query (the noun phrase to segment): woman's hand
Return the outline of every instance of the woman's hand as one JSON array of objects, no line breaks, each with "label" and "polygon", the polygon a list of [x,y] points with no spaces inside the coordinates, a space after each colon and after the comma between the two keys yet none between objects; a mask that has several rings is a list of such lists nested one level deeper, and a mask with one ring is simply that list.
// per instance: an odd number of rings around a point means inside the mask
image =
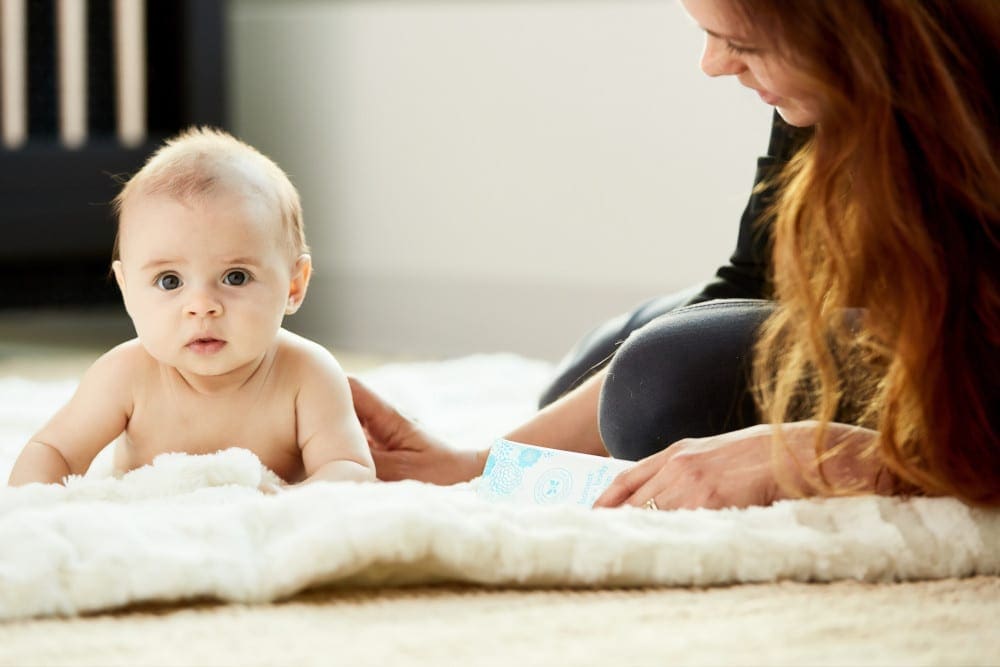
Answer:
[{"label": "woman's hand", "polygon": [[489,451],[465,451],[456,449],[425,431],[415,422],[405,417],[355,377],[348,377],[355,410],[364,429],[375,464],[378,480],[389,481],[411,479],[443,485],[447,485],[469,480],[481,474]]},{"label": "woman's hand", "polygon": [[621,473],[597,500],[594,507],[616,507],[622,505],[645,506],[651,498],[658,509],[745,507],[751,505],[768,505],[777,499],[779,491],[770,466],[771,427],[760,426],[712,437],[681,440],[664,450],[639,461],[634,467]]},{"label": "woman's hand", "polygon": [[[663,510],[676,509],[742,507],[770,504],[777,500],[790,497],[778,482],[772,460],[773,426],[760,425],[711,437],[680,440],[666,449],[640,461],[632,468],[620,474],[597,500],[594,507],[616,507],[621,505],[648,506]],[[838,424],[829,424],[827,443],[847,445],[823,465],[823,470],[831,484],[855,482],[860,490],[876,491],[878,477],[873,464],[859,455],[878,433],[865,429]],[[816,479],[814,444],[816,422],[800,422],[781,426],[788,449],[778,460],[792,485],[801,489],[804,495],[814,494],[817,488],[806,479]]]}]

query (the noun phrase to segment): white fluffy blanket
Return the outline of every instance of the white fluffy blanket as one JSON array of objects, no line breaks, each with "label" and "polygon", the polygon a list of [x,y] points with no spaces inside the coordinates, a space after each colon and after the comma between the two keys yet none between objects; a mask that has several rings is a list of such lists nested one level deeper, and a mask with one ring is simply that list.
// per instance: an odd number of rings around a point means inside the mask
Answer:
[{"label": "white fluffy blanket", "polygon": [[[210,598],[234,601],[269,601],[320,585],[392,585],[446,581],[525,586],[706,585],[780,580],[825,581],[848,578],[872,581],[937,578],[1000,573],[1000,512],[976,510],[949,499],[901,500],[868,498],[788,502],[750,510],[655,512],[629,509],[596,511],[567,506],[541,508],[489,504],[475,496],[473,483],[444,488],[417,483],[319,484],[268,497],[255,490],[264,471],[248,451],[230,450],[211,456],[168,455],[117,480],[94,473],[61,486],[0,488],[0,619],[104,610],[138,602]],[[470,446],[481,446],[532,412],[533,396],[550,370],[547,364],[497,354],[437,363],[387,366],[366,374],[367,381],[441,434]],[[24,440],[72,391],[74,383],[1,379],[0,384],[0,473],[4,478]]]}]

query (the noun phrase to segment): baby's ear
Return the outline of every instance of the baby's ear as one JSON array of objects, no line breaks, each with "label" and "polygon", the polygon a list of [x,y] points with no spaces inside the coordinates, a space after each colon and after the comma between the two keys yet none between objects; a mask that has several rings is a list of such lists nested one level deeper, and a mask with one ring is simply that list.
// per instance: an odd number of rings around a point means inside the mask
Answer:
[{"label": "baby's ear", "polygon": [[126,311],[131,316],[128,305],[126,293],[126,286],[122,263],[120,260],[115,260],[112,264],[112,270],[122,298]]},{"label": "baby's ear", "polygon": [[122,266],[122,262],[119,260],[115,260],[112,264],[112,271],[119,289],[124,300],[125,290],[125,283]]},{"label": "baby's ear", "polygon": [[305,297],[312,272],[311,260],[311,256],[307,254],[302,254],[296,261],[293,270],[285,313],[290,315],[296,312],[301,305]]}]

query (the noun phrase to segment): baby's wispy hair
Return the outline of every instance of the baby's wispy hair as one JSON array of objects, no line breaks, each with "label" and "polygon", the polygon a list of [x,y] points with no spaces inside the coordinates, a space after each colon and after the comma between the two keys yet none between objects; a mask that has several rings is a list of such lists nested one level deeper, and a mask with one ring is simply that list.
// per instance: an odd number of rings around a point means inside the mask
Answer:
[{"label": "baby's wispy hair", "polygon": [[253,147],[222,130],[209,127],[192,127],[169,139],[151,155],[139,172],[132,176],[112,202],[118,225],[112,260],[119,259],[119,239],[121,232],[121,215],[128,202],[136,196],[168,196],[184,202],[227,191],[262,200],[277,211],[291,250],[296,256],[309,252],[305,238],[300,197],[287,175],[276,163]]}]

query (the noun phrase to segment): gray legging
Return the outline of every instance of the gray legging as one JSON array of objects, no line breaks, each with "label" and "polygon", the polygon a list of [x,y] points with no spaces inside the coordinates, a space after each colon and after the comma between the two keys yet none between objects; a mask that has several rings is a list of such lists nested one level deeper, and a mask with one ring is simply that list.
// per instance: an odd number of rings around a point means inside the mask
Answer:
[{"label": "gray legging", "polygon": [[757,329],[774,307],[771,302],[753,299],[720,299],[684,306],[691,294],[686,293],[652,300],[634,311],[606,323],[587,336],[561,364],[556,379],[541,397],[543,406],[574,387],[606,364],[610,368],[600,397],[599,422],[601,435],[609,453],[618,458],[637,460],[661,450],[681,438],[712,435],[760,423],[760,419],[748,387],[751,353]]}]

